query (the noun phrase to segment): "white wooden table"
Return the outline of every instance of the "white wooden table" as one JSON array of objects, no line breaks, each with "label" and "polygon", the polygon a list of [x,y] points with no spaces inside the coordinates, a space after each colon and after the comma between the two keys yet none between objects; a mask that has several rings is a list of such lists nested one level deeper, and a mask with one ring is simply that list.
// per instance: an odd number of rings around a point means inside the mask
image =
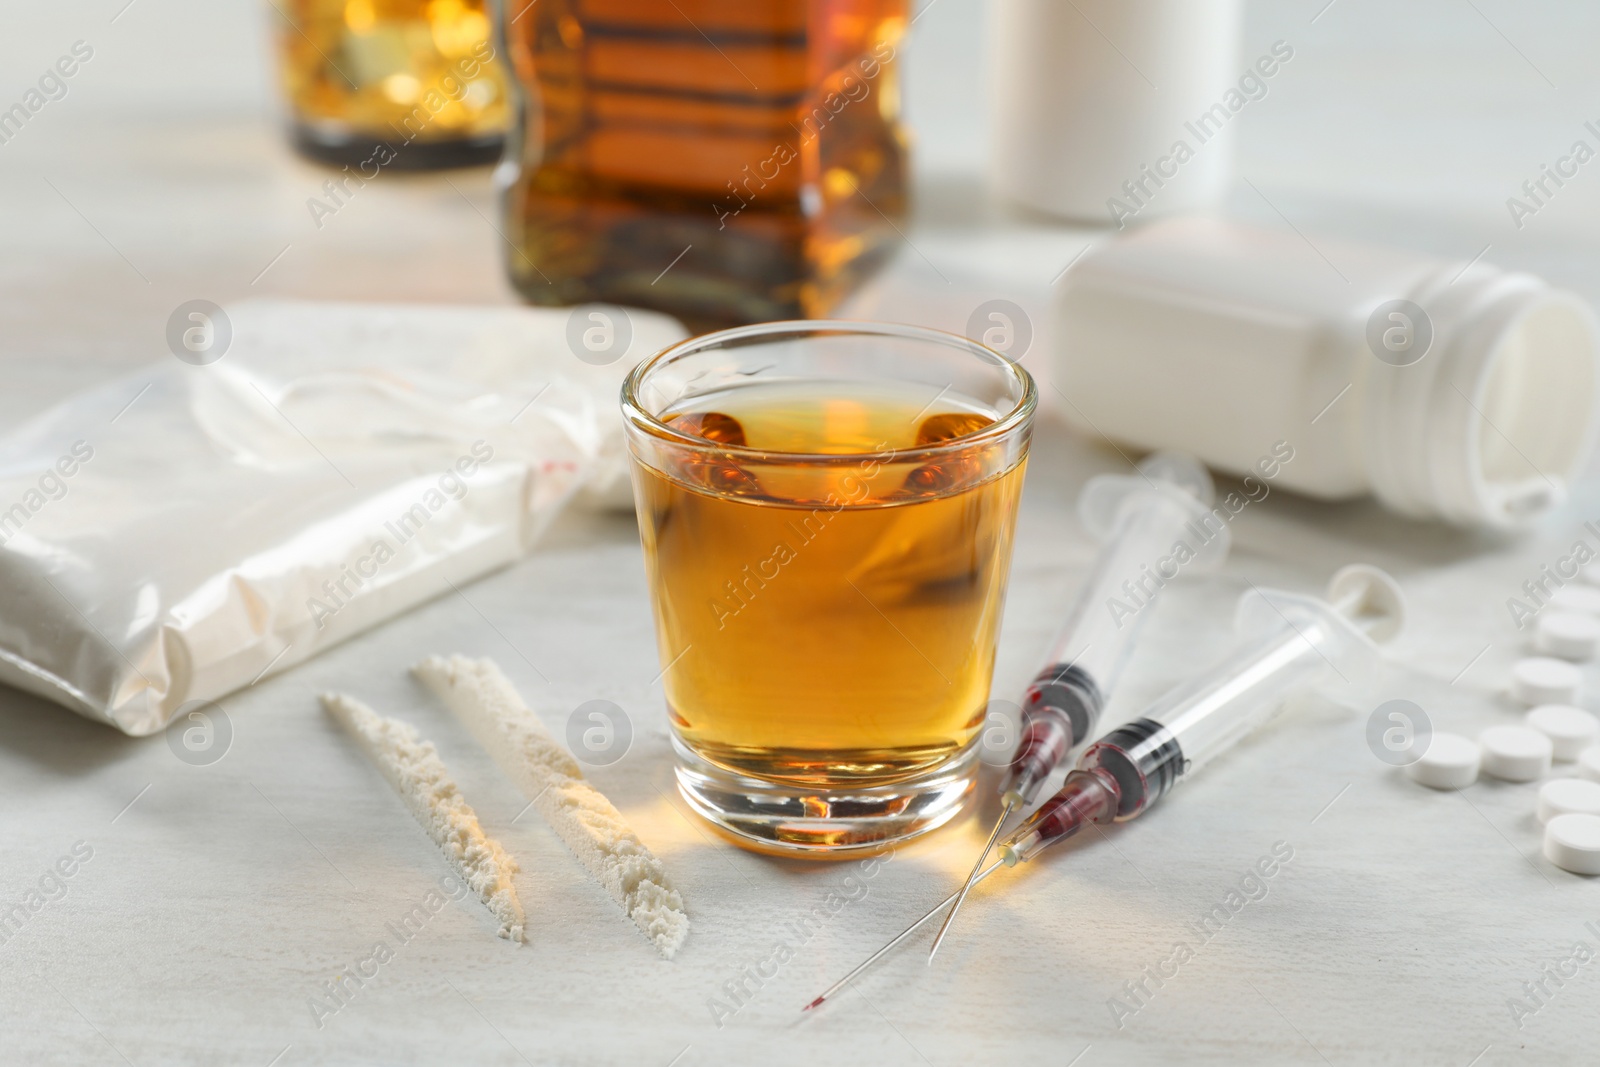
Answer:
[{"label": "white wooden table", "polygon": [[[1581,965],[1519,1029],[1506,1002],[1581,941],[1600,954],[1600,883],[1559,872],[1540,857],[1533,787],[1484,782],[1457,795],[1425,792],[1373,757],[1363,737],[1371,700],[1350,708],[1312,699],[1173,794],[1152,816],[990,880],[931,971],[914,948],[818,1014],[801,1017],[799,1005],[948,891],[970,861],[989,812],[905,848],[877,870],[764,859],[711,838],[673,793],[640,551],[629,519],[572,516],[527,560],[224,703],[236,733],[226,757],[204,768],[179,762],[162,736],[134,741],[20,693],[0,692],[0,910],[20,901],[73,848],[93,853],[0,947],[0,1063],[386,1064],[1037,1063],[1435,1063],[1590,1062],[1600,1023],[1600,961]],[[268,116],[246,7],[148,0],[116,17],[121,1],[90,10],[19,12],[3,46],[6,103],[75,38],[94,38],[99,64],[0,152],[0,423],[8,425],[85,384],[166,355],[161,330],[172,307],[196,296],[226,304],[258,293],[312,298],[506,303],[487,172],[383,177],[318,231],[303,205],[326,175],[290,157]],[[1276,225],[1396,242],[1528,269],[1600,298],[1600,173],[1585,173],[1519,232],[1503,200],[1578,137],[1600,98],[1591,53],[1596,21],[1557,4],[1429,3],[1400,15],[1372,2],[1258,5],[1245,48],[1290,38],[1299,56],[1244,128],[1235,214]],[[1413,622],[1378,696],[1417,700],[1440,726],[1469,733],[1517,715],[1499,690],[1521,643],[1503,603],[1600,513],[1600,481],[1588,481],[1563,513],[1521,541],[1399,523],[1368,503],[1335,508],[1275,494],[1237,519],[1237,551],[1219,580],[1172,588],[1108,713],[1119,719],[1225,650],[1232,602],[1248,581],[1316,592],[1337,564],[1363,559],[1393,570],[1410,596]],[[676,961],[660,961],[468,738],[404,673],[434,651],[494,656],[557,731],[578,703],[601,696],[628,710],[638,735],[627,757],[591,774],[673,871],[696,925]],[[977,301],[1005,295],[1031,311],[1039,336],[1026,362],[1046,377],[1044,299],[1052,279],[1095,234],[1011,215],[985,202],[976,174],[977,0],[941,0],[917,25],[909,97],[924,132],[920,213],[910,250],[851,310],[960,329]],[[384,784],[314,703],[330,686],[355,692],[434,738],[487,825],[520,858],[532,943],[509,946],[474,901],[452,903],[403,944],[388,930],[444,873],[439,858]],[[995,690],[1013,697],[1031,674],[1093,552],[1071,512],[1084,477],[1123,466],[1115,451],[1077,441],[1045,419],[1029,471]],[[339,1012],[318,1022],[307,997],[382,939],[395,955]],[[1293,857],[1208,941],[1191,927],[1279,844]],[[1133,998],[1124,986],[1167,962],[1181,939],[1194,950],[1172,977]],[[853,898],[804,941],[793,925],[842,886]],[[794,952],[775,977],[728,992],[782,941]]]}]

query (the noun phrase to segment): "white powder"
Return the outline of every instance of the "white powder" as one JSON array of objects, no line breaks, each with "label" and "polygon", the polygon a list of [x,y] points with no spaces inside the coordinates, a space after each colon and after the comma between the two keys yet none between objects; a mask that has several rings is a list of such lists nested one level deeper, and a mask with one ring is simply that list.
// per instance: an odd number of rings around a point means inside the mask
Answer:
[{"label": "white powder", "polygon": [[587,870],[604,887],[666,959],[672,958],[690,928],[679,893],[673,889],[661,863],[629,828],[616,808],[584,779],[577,763],[554,739],[492,660],[454,656],[447,660],[434,655],[416,667],[414,672],[437,694],[524,793]]},{"label": "white powder", "polygon": [[628,349],[605,367],[574,360],[566,336],[571,309],[249,301],[227,306],[233,332],[226,358],[200,371],[169,358],[78,394],[0,435],[0,681],[141,737],[163,729],[189,702],[214,700],[283,670],[525,554],[576,493],[593,503],[631,503],[618,388],[631,365],[687,335],[664,315],[630,308]]},{"label": "white powder", "polygon": [[341,693],[324,693],[321,703],[357,741],[409,808],[417,821],[444,853],[448,861],[500,922],[499,936],[524,943],[525,915],[512,882],[518,867],[500,844],[484,834],[476,815],[439,758],[434,744],[421,740],[414,728],[397,720],[383,717],[362,703]]}]

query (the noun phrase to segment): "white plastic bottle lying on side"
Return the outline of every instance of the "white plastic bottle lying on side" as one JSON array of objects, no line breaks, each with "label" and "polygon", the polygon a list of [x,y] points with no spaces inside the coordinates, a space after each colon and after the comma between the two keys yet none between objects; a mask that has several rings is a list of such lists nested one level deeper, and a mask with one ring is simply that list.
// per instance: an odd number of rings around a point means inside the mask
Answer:
[{"label": "white plastic bottle lying on side", "polygon": [[1558,504],[1593,449],[1600,407],[1600,327],[1588,303],[1535,277],[1490,266],[1203,219],[1157,222],[1095,250],[1065,276],[1057,291],[1056,379],[1069,401],[1062,413],[1083,430],[1146,449],[1184,449],[1220,470],[1244,475],[1280,440],[1295,450],[1276,478],[1280,486],[1330,501],[1372,494],[1397,513],[1466,525],[1517,526]]}]

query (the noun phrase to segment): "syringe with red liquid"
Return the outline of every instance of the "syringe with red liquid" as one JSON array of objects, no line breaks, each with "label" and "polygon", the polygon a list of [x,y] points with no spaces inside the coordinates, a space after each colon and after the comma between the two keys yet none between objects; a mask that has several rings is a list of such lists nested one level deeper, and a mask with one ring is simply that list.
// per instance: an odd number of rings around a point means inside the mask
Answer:
[{"label": "syringe with red liquid", "polygon": [[1079,520],[1103,545],[1041,670],[1029,688],[1021,711],[1019,745],[1001,783],[1002,808],[985,845],[930,948],[930,962],[1009,817],[1032,803],[1046,780],[1075,748],[1089,738],[1160,589],[1180,574],[1211,573],[1225,560],[1230,542],[1229,526],[1211,511],[1214,489],[1205,467],[1183,452],[1157,452],[1143,459],[1134,475],[1102,475],[1090,480],[1079,494]]},{"label": "syringe with red liquid", "polygon": [[[974,884],[1000,868],[1030,861],[1047,848],[1075,835],[1085,825],[1131,820],[1150,810],[1174,786],[1278,714],[1292,695],[1335,679],[1356,686],[1367,683],[1381,658],[1376,645],[1390,640],[1404,624],[1404,598],[1391,576],[1373,566],[1353,565],[1340,570],[1329,583],[1326,600],[1275,590],[1252,589],[1239,600],[1235,628],[1246,640],[1241,648],[1204,675],[1171,689],[1137,720],[1112,730],[1084,751],[1060,790],[1024,821],[1000,846],[1002,858],[977,874]],[[939,913],[959,894],[953,894],[802,1009],[816,1008]]]}]

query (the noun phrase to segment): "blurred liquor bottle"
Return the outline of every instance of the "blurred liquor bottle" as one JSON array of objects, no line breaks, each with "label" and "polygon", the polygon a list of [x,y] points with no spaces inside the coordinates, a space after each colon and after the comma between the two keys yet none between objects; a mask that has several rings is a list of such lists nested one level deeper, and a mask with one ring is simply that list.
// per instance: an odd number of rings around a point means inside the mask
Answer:
[{"label": "blurred liquor bottle", "polygon": [[364,168],[424,169],[487,163],[499,159],[511,110],[505,75],[494,47],[491,21],[483,0],[270,0],[277,11],[280,66],[291,113],[291,138],[301,153],[323,162]]},{"label": "blurred liquor bottle", "polygon": [[901,125],[896,53],[906,26],[906,0],[537,0],[503,0],[498,11],[519,110],[500,173],[511,279],[528,301],[556,305],[601,301],[661,309],[701,327],[824,315],[894,250],[906,210],[906,140]]}]

